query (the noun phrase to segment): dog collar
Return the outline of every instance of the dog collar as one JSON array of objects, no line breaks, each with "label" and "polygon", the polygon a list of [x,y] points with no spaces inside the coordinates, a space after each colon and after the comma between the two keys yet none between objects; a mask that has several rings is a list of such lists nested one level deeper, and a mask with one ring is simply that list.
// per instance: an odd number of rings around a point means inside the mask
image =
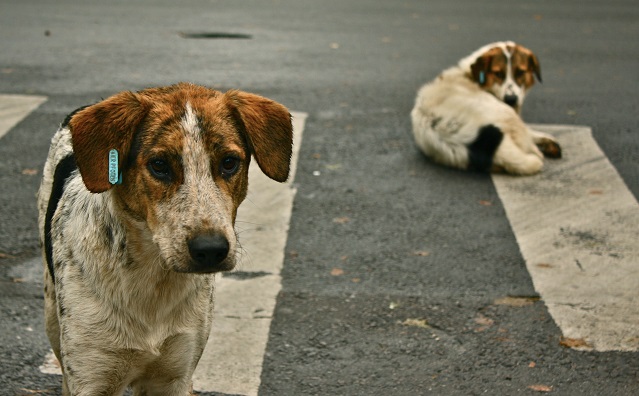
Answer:
[{"label": "dog collar", "polygon": [[119,170],[119,157],[117,149],[111,149],[109,152],[109,182],[114,185],[118,184],[122,184],[122,174]]}]

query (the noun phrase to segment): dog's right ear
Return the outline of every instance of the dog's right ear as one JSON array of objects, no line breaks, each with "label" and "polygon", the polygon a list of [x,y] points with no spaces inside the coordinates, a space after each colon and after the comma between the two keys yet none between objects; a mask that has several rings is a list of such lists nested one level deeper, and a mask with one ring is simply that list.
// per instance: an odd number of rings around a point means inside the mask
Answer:
[{"label": "dog's right ear", "polygon": [[71,117],[69,124],[75,158],[84,183],[88,190],[94,193],[101,193],[111,188],[112,184],[109,180],[109,152],[114,149],[118,151],[119,157],[116,167],[120,170],[128,154],[135,131],[144,118],[148,110],[148,104],[137,94],[126,91],[110,97],[103,101],[80,110]]},{"label": "dog's right ear", "polygon": [[479,56],[471,66],[471,73],[473,80],[483,87],[490,86],[494,83],[494,72],[492,69],[493,63],[499,56],[503,57],[503,53],[500,47],[494,47]]},{"label": "dog's right ear", "polygon": [[484,54],[477,58],[475,62],[471,66],[471,73],[473,80],[483,87],[488,85],[488,80],[491,63],[493,58],[490,52]]}]

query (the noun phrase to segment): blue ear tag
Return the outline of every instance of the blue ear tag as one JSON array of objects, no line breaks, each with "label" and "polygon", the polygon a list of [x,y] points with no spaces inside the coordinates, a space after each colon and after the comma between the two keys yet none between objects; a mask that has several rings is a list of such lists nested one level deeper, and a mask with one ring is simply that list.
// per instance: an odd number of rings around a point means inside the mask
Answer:
[{"label": "blue ear tag", "polygon": [[479,82],[482,86],[485,82],[485,73],[484,71],[480,71],[479,76]]},{"label": "blue ear tag", "polygon": [[109,151],[109,182],[114,185],[117,184],[122,184],[122,174],[119,170],[119,159],[118,152],[115,148]]}]

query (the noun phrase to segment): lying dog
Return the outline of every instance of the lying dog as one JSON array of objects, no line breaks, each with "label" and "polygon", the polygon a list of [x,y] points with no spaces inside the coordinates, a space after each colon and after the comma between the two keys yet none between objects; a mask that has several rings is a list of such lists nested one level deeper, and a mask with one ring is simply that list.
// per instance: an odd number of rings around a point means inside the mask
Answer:
[{"label": "lying dog", "polygon": [[262,97],[239,91],[220,92],[200,86],[182,83],[172,86],[120,93],[96,104],[82,108],[68,116],[53,138],[38,196],[40,234],[45,262],[44,284],[46,328],[51,344],[63,370],[63,394],[68,395],[118,395],[129,386],[139,395],[190,395],[192,374],[204,349],[211,328],[214,273],[233,269],[238,245],[234,224],[238,207],[247,194],[249,161],[252,154],[262,171],[272,179],[283,183],[288,177],[292,147],[292,127],[290,114],[284,106]]},{"label": "lying dog", "polygon": [[526,93],[534,85],[535,77],[541,82],[540,66],[536,56],[530,50],[509,41],[486,45],[443,72],[434,80],[419,90],[411,116],[415,141],[422,151],[436,162],[457,168],[484,171],[502,171],[513,174],[526,175],[537,173],[542,169],[544,155],[551,158],[561,158],[561,148],[551,135],[529,129],[519,115]]}]

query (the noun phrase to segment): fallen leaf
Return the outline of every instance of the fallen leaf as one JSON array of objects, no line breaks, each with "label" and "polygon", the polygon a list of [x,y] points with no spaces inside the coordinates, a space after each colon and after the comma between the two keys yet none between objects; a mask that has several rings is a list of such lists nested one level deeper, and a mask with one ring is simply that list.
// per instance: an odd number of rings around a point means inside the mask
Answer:
[{"label": "fallen leaf", "polygon": [[30,168],[26,168],[28,169],[24,169],[22,172],[23,175],[27,175],[31,176],[39,174],[37,169]]},{"label": "fallen leaf", "polygon": [[394,309],[399,306],[399,304],[394,302],[391,302],[389,305],[389,309],[393,310]]},{"label": "fallen leaf", "polygon": [[476,323],[483,326],[491,326],[494,324],[494,320],[491,319],[481,314],[480,314],[474,319],[475,323]]},{"label": "fallen leaf", "polygon": [[416,257],[417,256],[425,257],[429,255],[430,253],[429,251],[419,250],[420,251],[416,251],[413,253]]},{"label": "fallen leaf", "polygon": [[330,48],[333,49],[339,49],[339,44],[334,42],[332,43],[330,43]]},{"label": "fallen leaf", "polygon": [[536,367],[536,363],[533,361],[531,361],[528,366],[529,368],[533,368]]},{"label": "fallen leaf", "polygon": [[430,328],[430,327],[425,319],[420,319],[408,318],[404,322],[400,323],[405,326],[419,327],[422,328]]},{"label": "fallen leaf", "polygon": [[480,200],[479,203],[480,205],[485,206],[492,206],[492,202],[487,200]]},{"label": "fallen leaf", "polygon": [[340,257],[341,262],[342,261],[346,261],[347,260],[349,256],[348,255],[344,255]]},{"label": "fallen leaf", "polygon": [[508,296],[499,298],[494,301],[494,305],[503,305],[515,307],[522,307],[531,305],[535,302],[539,300],[539,297],[525,296]]},{"label": "fallen leaf", "polygon": [[338,217],[333,219],[333,223],[340,224],[344,224],[349,222],[350,220],[350,218],[348,217]]},{"label": "fallen leaf", "polygon": [[551,392],[552,390],[552,386],[550,386],[539,384],[535,384],[537,385],[532,385],[528,386],[528,388],[534,391],[539,392]]},{"label": "fallen leaf", "polygon": [[354,283],[358,283],[362,280],[359,278],[353,278],[350,280]]},{"label": "fallen leaf", "polygon": [[589,194],[594,195],[601,195],[605,192],[603,190],[599,189],[594,189],[589,191]]},{"label": "fallen leaf", "polygon": [[333,268],[330,273],[333,276],[340,276],[344,274],[344,270],[339,268]]},{"label": "fallen leaf", "polygon": [[541,268],[553,268],[553,265],[548,263],[539,263],[535,265],[538,267]]},{"label": "fallen leaf", "polygon": [[581,338],[578,339],[565,337],[562,336],[560,340],[560,345],[567,348],[592,348],[592,347],[585,339]]}]

